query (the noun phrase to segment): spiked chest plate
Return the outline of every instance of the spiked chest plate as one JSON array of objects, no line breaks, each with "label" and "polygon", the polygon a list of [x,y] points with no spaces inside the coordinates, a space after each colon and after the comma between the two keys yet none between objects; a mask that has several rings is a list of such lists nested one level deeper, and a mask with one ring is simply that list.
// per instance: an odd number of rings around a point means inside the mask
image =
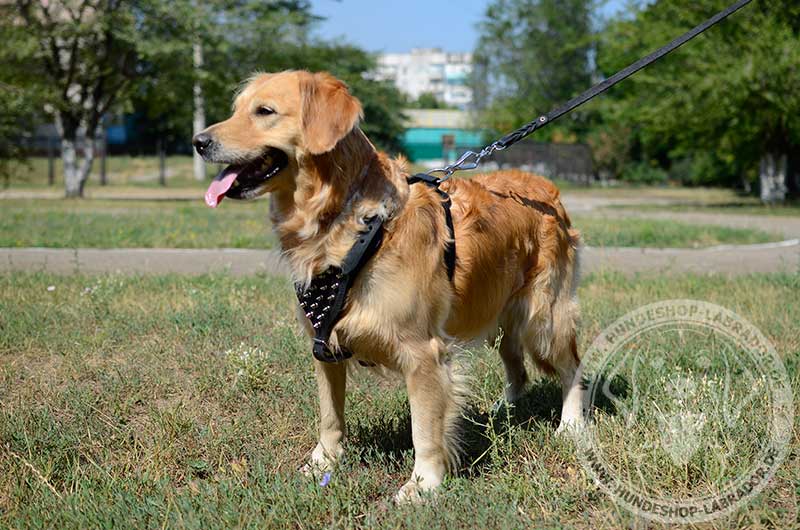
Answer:
[{"label": "spiked chest plate", "polygon": [[[377,216],[362,220],[365,228],[361,233],[340,267],[331,267],[314,277],[306,289],[300,284],[295,285],[296,294],[301,308],[314,329],[313,355],[318,361],[332,363],[349,359],[354,354],[345,347],[332,351],[328,343],[334,327],[343,316],[349,290],[362,268],[381,246],[383,239],[383,220]],[[450,210],[451,201],[447,193],[439,188],[440,180],[424,173],[407,178],[409,184],[422,182],[435,190],[441,198],[450,239],[446,244],[444,257],[448,278],[453,281],[456,263],[456,253],[453,222]]]},{"label": "spiked chest plate", "polygon": [[338,362],[351,358],[353,353],[343,347],[333,352],[328,344],[333,328],[343,315],[348,292],[361,269],[381,246],[383,235],[382,219],[377,216],[364,220],[365,229],[348,253],[340,267],[331,267],[314,277],[308,287],[303,289],[302,285],[296,285],[295,290],[301,308],[313,327],[315,333],[312,353],[320,362]]}]

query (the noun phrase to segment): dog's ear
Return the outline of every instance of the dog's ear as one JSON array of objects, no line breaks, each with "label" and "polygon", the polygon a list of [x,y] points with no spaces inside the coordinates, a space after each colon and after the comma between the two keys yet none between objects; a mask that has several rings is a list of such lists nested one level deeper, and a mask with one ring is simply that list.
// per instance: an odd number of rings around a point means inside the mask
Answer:
[{"label": "dog's ear", "polygon": [[312,74],[305,71],[300,79],[300,85],[302,97],[302,127],[306,149],[310,154],[321,154],[329,151],[356,126],[362,115],[362,108],[360,102],[350,94],[346,84],[327,73],[320,73]]}]

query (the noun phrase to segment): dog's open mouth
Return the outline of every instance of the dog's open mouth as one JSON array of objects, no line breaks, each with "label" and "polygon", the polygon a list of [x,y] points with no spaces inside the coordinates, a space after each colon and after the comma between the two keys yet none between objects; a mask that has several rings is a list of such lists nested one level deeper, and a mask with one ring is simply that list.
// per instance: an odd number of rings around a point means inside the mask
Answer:
[{"label": "dog's open mouth", "polygon": [[234,199],[250,199],[256,196],[259,187],[286,167],[288,163],[288,157],[283,151],[270,147],[264,154],[249,163],[229,165],[220,172],[211,183],[205,195],[205,203],[215,209],[225,196]]}]

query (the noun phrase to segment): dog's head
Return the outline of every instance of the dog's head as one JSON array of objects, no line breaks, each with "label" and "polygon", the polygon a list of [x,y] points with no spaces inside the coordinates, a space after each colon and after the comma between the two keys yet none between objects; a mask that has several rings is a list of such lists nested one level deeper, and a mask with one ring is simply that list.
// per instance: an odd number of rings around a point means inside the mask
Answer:
[{"label": "dog's head", "polygon": [[206,161],[228,165],[213,181],[206,194],[206,203],[215,208],[224,196],[239,199],[252,199],[265,193],[292,186],[305,159],[331,151],[358,124],[362,111],[359,101],[350,94],[345,84],[327,73],[311,73],[303,71],[290,71],[274,74],[260,74],[250,79],[235,99],[232,116],[225,121],[212,125],[194,137],[193,145]]}]

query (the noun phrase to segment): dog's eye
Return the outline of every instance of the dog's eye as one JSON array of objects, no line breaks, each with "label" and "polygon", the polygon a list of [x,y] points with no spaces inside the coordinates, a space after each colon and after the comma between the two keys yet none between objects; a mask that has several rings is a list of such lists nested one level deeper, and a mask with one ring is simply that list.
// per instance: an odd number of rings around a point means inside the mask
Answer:
[{"label": "dog's eye", "polygon": [[266,116],[270,115],[275,114],[275,110],[267,106],[262,105],[256,108],[255,114],[259,116]]}]

